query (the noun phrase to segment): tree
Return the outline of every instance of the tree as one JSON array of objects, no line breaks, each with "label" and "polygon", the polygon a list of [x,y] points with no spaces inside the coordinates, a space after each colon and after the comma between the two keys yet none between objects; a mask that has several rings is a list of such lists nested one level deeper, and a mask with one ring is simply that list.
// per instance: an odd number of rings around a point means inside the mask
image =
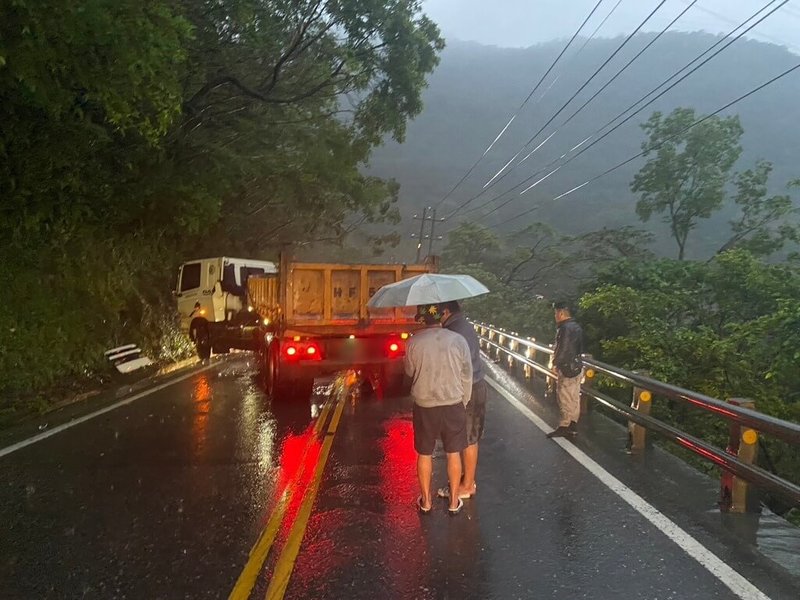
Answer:
[{"label": "tree", "polygon": [[663,221],[669,225],[671,233],[678,246],[678,260],[684,260],[687,239],[699,220],[707,218],[723,204],[724,190],[732,168],[741,153],[739,140],[743,132],[738,117],[712,117],[692,127],[697,120],[694,109],[679,107],[666,117],[656,111],[642,127],[648,137],[641,147],[648,161],[636,175],[630,189],[641,196],[636,206],[637,216],[646,223],[654,214],[664,214]]},{"label": "tree", "polygon": [[741,211],[739,218],[730,222],[732,235],[718,251],[718,254],[734,248],[745,248],[755,255],[767,256],[782,249],[787,241],[800,241],[800,226],[796,220],[792,222],[791,217],[798,214],[798,209],[794,207],[790,196],[786,194],[767,196],[767,184],[772,168],[771,162],[759,161],[754,168],[737,174],[733,180],[737,190],[734,200]]},{"label": "tree", "polygon": [[[160,353],[158,328],[174,313],[168,298],[176,264],[197,253],[223,254],[235,249],[265,257],[286,243],[304,245],[320,239],[336,243],[363,224],[396,221],[397,184],[363,174],[372,149],[388,135],[402,140],[407,119],[421,111],[421,92],[443,46],[437,27],[422,13],[418,0],[225,0],[116,0],[32,2],[0,0],[0,209],[12,217],[0,221],[0,278],[8,284],[8,300],[0,309],[0,320],[12,324],[0,331],[0,391],[22,393],[66,379],[91,375],[103,367],[102,351],[118,340],[152,344],[149,350]],[[386,236],[368,240],[378,247],[393,240]]]}]

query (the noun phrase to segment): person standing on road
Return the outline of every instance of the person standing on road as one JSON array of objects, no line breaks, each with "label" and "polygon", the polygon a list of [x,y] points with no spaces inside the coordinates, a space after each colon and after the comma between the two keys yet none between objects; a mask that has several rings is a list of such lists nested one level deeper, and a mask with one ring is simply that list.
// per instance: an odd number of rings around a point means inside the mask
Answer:
[{"label": "person standing on road", "polygon": [[[462,455],[463,476],[459,490],[459,498],[468,499],[476,494],[476,473],[478,458],[478,444],[483,435],[485,422],[487,391],[484,368],[480,354],[480,345],[476,331],[466,318],[458,301],[450,301],[440,305],[443,327],[460,335],[466,340],[469,347],[472,369],[472,387],[471,398],[466,407],[467,429],[467,446]],[[450,496],[450,488],[442,488],[438,490],[438,496],[446,498]]]},{"label": "person standing on road", "polygon": [[418,306],[416,320],[426,325],[425,329],[415,333],[408,343],[404,362],[406,373],[412,380],[414,446],[417,453],[417,471],[420,487],[420,495],[417,500],[417,509],[425,514],[432,510],[431,480],[432,476],[432,457],[437,438],[442,440],[446,457],[448,478],[451,492],[448,512],[454,515],[459,513],[464,504],[458,493],[462,472],[460,453],[467,447],[466,406],[470,400],[472,385],[472,366],[468,344],[462,336],[441,327],[441,314],[437,304]]},{"label": "person standing on road", "polygon": [[553,374],[557,377],[556,386],[556,392],[560,415],[559,427],[546,436],[550,438],[569,436],[574,438],[577,434],[577,425],[580,415],[580,388],[582,375],[583,333],[582,328],[573,318],[568,304],[564,302],[556,302],[554,306],[554,314],[557,325],[557,331],[553,357]]}]

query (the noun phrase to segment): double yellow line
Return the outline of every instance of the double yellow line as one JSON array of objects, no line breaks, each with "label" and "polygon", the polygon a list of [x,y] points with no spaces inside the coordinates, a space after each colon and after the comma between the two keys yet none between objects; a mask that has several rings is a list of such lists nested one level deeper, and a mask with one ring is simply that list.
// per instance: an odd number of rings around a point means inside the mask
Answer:
[{"label": "double yellow line", "polygon": [[[324,441],[316,465],[312,480],[307,489],[301,505],[276,564],[266,595],[266,600],[280,600],[284,596],[307,526],[342,413],[345,404],[344,399],[340,397],[333,408],[333,416],[328,426]],[[281,528],[286,513],[296,489],[290,482],[282,494],[267,524],[250,552],[248,560],[230,595],[228,600],[245,600],[249,598],[269,553]],[[331,404],[326,403],[315,425],[313,433],[304,449],[301,461],[302,466],[293,483],[299,483],[305,471],[305,459],[310,448],[324,426],[331,410]]]}]

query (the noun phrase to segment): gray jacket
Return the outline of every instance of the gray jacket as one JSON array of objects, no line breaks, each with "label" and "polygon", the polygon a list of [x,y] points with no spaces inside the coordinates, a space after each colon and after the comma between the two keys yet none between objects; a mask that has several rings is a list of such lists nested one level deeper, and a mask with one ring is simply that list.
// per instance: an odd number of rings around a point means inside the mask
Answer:
[{"label": "gray jacket", "polygon": [[411,394],[416,404],[422,407],[449,406],[460,402],[465,405],[469,402],[472,390],[472,368],[468,344],[462,336],[446,329],[437,327],[424,329],[414,334],[407,345],[405,359],[405,372],[412,380]]}]

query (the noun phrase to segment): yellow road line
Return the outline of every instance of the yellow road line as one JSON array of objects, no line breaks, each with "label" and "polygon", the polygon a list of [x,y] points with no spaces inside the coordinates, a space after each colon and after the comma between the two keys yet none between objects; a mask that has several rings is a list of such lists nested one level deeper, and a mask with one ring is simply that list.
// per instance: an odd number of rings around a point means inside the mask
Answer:
[{"label": "yellow road line", "polygon": [[251,550],[247,561],[230,595],[228,600],[247,600],[250,595],[277,535],[279,531],[287,509],[290,504],[295,488],[292,484],[300,481],[305,470],[305,458],[312,443],[319,433],[326,421],[331,407],[327,402],[321,412],[315,425],[313,433],[305,447],[300,462],[301,466],[296,475],[293,482],[289,482],[275,507],[267,524]]},{"label": "yellow road line", "polygon": [[326,436],[315,471],[313,479],[303,499],[303,503],[293,524],[282,551],[278,559],[266,593],[266,600],[280,600],[284,597],[307,526],[318,491],[324,469],[328,459],[332,445],[345,403],[341,398],[337,405]]}]

